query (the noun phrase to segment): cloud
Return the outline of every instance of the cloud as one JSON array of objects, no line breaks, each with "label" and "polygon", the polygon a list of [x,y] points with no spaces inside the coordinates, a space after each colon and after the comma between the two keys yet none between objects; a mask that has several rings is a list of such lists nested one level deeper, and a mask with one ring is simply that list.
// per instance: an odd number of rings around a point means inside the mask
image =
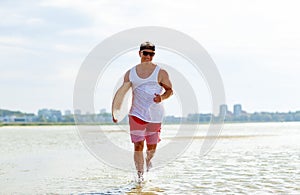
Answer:
[{"label": "cloud", "polygon": [[45,21],[43,19],[39,18],[31,18],[27,19],[25,23],[28,25],[33,26],[40,26],[45,24]]},{"label": "cloud", "polygon": [[22,37],[12,36],[6,35],[4,36],[0,36],[0,44],[3,45],[16,46],[21,47],[26,45],[30,42],[29,40]]},{"label": "cloud", "polygon": [[84,49],[80,47],[78,47],[75,45],[59,44],[55,44],[54,46],[54,50],[55,48],[58,52],[71,53],[75,54],[76,53],[86,54],[87,53],[87,49]]}]

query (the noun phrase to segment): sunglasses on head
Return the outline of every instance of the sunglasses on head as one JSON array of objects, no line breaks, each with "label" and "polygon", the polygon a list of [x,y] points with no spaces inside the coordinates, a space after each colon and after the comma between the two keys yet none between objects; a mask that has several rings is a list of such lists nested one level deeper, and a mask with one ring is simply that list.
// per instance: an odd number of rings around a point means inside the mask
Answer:
[{"label": "sunglasses on head", "polygon": [[156,54],[153,52],[142,51],[142,54],[145,56],[150,55],[152,57]]}]

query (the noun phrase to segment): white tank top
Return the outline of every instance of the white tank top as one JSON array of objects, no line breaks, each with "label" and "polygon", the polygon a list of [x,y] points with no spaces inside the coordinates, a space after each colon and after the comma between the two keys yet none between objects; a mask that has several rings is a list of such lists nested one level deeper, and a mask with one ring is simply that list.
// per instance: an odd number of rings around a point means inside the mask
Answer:
[{"label": "white tank top", "polygon": [[153,98],[155,97],[154,93],[161,94],[164,89],[159,85],[158,80],[158,76],[160,68],[159,66],[156,66],[154,70],[149,77],[143,79],[138,76],[136,70],[136,65],[130,71],[129,75],[129,79],[132,84],[132,105],[130,110],[129,115],[135,116],[147,122],[160,123],[162,122],[164,114],[163,104],[154,102]]}]

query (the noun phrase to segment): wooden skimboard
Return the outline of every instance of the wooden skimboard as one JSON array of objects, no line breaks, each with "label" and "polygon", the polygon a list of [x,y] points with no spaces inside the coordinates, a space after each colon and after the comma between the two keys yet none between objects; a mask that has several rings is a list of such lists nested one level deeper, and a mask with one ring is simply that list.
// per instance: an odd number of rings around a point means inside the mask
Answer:
[{"label": "wooden skimboard", "polygon": [[113,99],[112,106],[112,114],[113,122],[117,123],[118,122],[122,121],[127,114],[126,108],[124,108],[123,101],[124,103],[125,95],[126,97],[131,86],[131,82],[126,82],[122,84],[122,85],[117,91]]}]

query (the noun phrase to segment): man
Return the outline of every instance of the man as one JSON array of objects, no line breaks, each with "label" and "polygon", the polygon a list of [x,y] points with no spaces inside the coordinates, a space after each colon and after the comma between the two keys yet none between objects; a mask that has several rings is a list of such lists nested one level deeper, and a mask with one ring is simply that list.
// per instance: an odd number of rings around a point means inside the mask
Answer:
[{"label": "man", "polygon": [[[155,46],[149,42],[145,42],[140,45],[139,54],[141,63],[135,66],[126,72],[123,85],[130,85],[132,88],[132,104],[129,113],[129,120],[131,140],[134,144],[134,160],[138,176],[138,180],[139,182],[143,181],[144,165],[143,148],[144,150],[144,142],[146,139],[147,150],[145,159],[147,171],[151,168],[151,159],[153,158],[157,145],[160,140],[159,134],[160,136],[161,125],[163,118],[163,107],[161,103],[164,100],[168,98],[173,94],[172,85],[167,71],[152,63],[152,60],[155,54]],[[115,122],[118,122],[114,119]]]}]

